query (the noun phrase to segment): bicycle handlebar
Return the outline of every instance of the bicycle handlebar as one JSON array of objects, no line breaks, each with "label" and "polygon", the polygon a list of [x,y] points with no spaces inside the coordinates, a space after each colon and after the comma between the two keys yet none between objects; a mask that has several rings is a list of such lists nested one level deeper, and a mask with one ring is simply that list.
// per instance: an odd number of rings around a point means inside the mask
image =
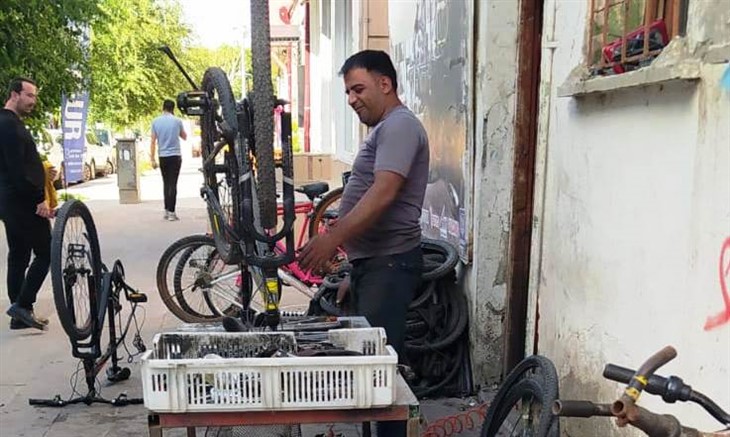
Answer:
[{"label": "bicycle handlebar", "polygon": [[[651,375],[644,390],[651,394],[661,396],[664,401],[668,403],[674,403],[677,401],[687,402],[688,401],[696,403],[704,408],[707,412],[724,425],[730,425],[730,415],[721,408],[713,401],[705,395],[692,389],[690,385],[684,383],[682,379],[676,376],[665,377],[657,375]],[[628,383],[635,373],[633,370],[612,364],[607,364],[604,369],[603,374],[605,378],[622,383]]]}]

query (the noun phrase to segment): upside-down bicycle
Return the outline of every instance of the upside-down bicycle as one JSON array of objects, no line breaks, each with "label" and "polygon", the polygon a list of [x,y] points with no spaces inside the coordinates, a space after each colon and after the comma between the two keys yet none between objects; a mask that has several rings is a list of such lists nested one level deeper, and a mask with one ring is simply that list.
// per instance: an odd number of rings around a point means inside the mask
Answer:
[{"label": "upside-down bicycle", "polygon": [[[125,282],[124,269],[120,261],[116,260],[109,271],[102,262],[100,248],[95,224],[87,207],[80,200],[68,200],[58,211],[52,235],[50,267],[55,305],[61,324],[71,343],[73,356],[82,360],[87,390],[86,395],[66,400],[57,395],[52,399],[29,399],[31,405],[60,407],[78,403],[105,403],[117,406],[142,403],[142,399],[132,399],[123,394],[110,401],[100,396],[95,386],[96,377],[111,359],[111,364],[106,371],[107,379],[113,383],[128,379],[131,374],[131,369],[119,366],[118,348],[127,347],[125,341],[133,321],[136,333],[132,343],[139,354],[146,350],[135,315],[138,305],[147,301],[146,295],[135,290]],[[122,295],[130,307],[126,323],[122,323]],[[102,342],[106,325],[108,341],[105,347]]]}]

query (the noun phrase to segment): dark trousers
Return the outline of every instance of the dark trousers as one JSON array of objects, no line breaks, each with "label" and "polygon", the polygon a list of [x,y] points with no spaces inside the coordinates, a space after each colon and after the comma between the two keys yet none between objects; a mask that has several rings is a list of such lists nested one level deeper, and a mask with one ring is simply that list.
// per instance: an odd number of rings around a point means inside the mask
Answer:
[{"label": "dark trousers", "polygon": [[[5,229],[8,245],[7,274],[7,286],[10,303],[16,303],[21,307],[31,310],[35,302],[37,294],[45,279],[49,270],[51,234],[50,221],[35,214],[34,210],[9,208],[4,209],[1,216]],[[34,256],[32,263],[30,261],[32,252]]]},{"label": "dark trousers", "polygon": [[[352,262],[353,266],[351,274],[351,292],[354,313],[366,317],[371,326],[384,328],[390,345],[395,349],[399,356],[399,361],[403,362],[405,354],[406,315],[408,308],[421,281],[423,266],[422,252],[420,246],[407,252],[393,255],[356,260]],[[377,422],[377,433],[378,437],[398,437],[406,435],[407,421],[397,422]]]},{"label": "dark trousers", "polygon": [[160,157],[159,160],[160,168],[163,180],[164,199],[165,211],[175,212],[177,192],[177,184],[181,166],[182,159],[181,156],[171,156],[167,157]]}]

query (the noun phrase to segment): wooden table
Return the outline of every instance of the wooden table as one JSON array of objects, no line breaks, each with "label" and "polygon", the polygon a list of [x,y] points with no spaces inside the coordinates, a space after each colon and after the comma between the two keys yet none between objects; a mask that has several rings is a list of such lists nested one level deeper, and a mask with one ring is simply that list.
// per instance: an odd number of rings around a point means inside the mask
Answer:
[{"label": "wooden table", "polygon": [[323,410],[315,409],[287,411],[260,411],[214,412],[160,413],[150,412],[148,416],[149,437],[162,437],[164,428],[187,428],[188,437],[196,437],[196,427],[286,424],[339,423],[356,423],[374,421],[408,421],[407,437],[418,437],[420,433],[419,423],[420,411],[418,401],[399,373],[396,379],[396,398],[394,404],[388,407],[363,409],[345,409]]}]

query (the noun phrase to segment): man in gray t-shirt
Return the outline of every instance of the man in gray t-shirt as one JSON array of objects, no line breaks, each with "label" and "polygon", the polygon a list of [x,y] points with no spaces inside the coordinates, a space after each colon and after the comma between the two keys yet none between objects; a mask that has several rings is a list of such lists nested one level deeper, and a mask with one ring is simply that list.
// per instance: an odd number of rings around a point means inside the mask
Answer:
[{"label": "man in gray t-shirt", "polygon": [[[429,162],[429,151],[427,135],[420,121],[401,102],[397,94],[397,79],[394,67],[388,55],[381,51],[365,50],[350,57],[341,68],[349,103],[362,122],[371,128],[357,155],[341,201],[339,220],[329,233],[314,238],[301,252],[299,262],[304,269],[320,270],[334,254],[337,247],[344,246],[353,267],[351,275],[351,295],[354,312],[367,318],[371,325],[385,328],[388,340],[403,362],[407,310],[420,282],[423,264],[420,246],[421,234],[419,221],[427,182]],[[393,437],[405,435],[405,422],[383,422],[378,424],[378,435]]]}]

